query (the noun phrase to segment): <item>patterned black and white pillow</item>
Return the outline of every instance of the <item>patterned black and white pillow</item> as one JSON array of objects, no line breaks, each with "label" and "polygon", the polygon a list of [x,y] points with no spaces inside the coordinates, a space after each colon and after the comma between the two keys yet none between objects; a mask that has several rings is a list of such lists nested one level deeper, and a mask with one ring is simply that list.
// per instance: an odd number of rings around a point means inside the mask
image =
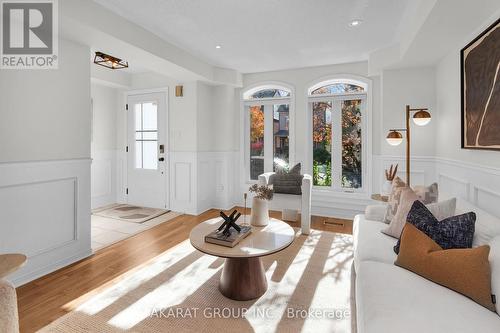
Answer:
[{"label": "patterned black and white pillow", "polygon": [[[476,214],[472,212],[450,217],[438,222],[436,218],[423,203],[419,201],[415,201],[407,217],[407,223],[410,223],[423,232],[440,246],[444,249],[463,248],[471,248],[475,229]],[[398,254],[399,253],[400,239],[393,250]]]}]

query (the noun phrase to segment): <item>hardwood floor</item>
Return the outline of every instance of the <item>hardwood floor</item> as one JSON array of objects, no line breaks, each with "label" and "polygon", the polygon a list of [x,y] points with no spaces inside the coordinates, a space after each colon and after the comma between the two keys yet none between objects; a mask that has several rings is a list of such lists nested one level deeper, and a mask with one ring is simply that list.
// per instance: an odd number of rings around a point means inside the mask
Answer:
[{"label": "hardwood floor", "polygon": [[[20,324],[20,332],[34,332],[72,310],[91,296],[141,267],[151,259],[187,239],[193,226],[207,219],[218,216],[218,210],[210,210],[197,216],[187,215],[182,215],[166,223],[162,224],[103,249],[99,250],[92,256],[40,278],[18,288],[17,289]],[[312,229],[352,234],[352,221],[312,216]],[[271,212],[271,216],[280,218],[280,212]],[[289,224],[296,227],[301,226],[299,222]],[[324,224],[325,219],[330,223]],[[241,212],[244,208],[238,208]]]}]

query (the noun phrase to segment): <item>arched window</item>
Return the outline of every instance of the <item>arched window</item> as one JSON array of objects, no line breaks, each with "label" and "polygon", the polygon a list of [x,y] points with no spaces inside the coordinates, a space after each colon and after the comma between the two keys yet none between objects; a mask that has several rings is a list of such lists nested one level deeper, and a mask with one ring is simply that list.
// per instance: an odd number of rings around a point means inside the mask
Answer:
[{"label": "arched window", "polygon": [[290,112],[291,98],[292,94],[291,89],[280,85],[262,85],[246,90],[243,94],[244,113],[246,121],[246,159],[248,174],[250,180],[257,180],[259,175],[265,172],[274,171],[279,167],[288,168],[290,161]]},{"label": "arched window", "polygon": [[315,84],[308,89],[309,108],[312,127],[312,155],[313,185],[326,189],[341,191],[361,191],[364,186],[364,150],[366,139],[364,133],[365,125],[364,116],[368,84],[350,79],[332,79]]}]

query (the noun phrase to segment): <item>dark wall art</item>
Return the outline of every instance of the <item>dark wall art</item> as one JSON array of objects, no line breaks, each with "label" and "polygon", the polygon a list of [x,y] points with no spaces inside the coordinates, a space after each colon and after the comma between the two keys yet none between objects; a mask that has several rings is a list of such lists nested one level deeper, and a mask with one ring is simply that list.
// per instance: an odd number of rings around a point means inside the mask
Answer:
[{"label": "dark wall art", "polygon": [[500,18],[469,44],[461,50],[461,64],[462,142],[462,148],[471,149],[481,149],[500,150],[500,31]]}]

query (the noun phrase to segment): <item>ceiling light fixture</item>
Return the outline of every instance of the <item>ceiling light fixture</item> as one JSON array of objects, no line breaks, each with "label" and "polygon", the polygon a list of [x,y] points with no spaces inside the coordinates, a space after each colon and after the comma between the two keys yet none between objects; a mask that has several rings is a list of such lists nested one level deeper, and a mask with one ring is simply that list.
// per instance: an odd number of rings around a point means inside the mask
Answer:
[{"label": "ceiling light fixture", "polygon": [[356,19],[357,20],[353,20],[348,24],[352,27],[355,27],[360,25],[362,22],[362,20]]},{"label": "ceiling light fixture", "polygon": [[128,62],[110,55],[97,51],[96,53],[95,51],[94,63],[110,69],[117,69],[128,68]]},{"label": "ceiling light fixture", "polygon": [[221,45],[216,45],[215,48],[217,49],[221,49]]}]

